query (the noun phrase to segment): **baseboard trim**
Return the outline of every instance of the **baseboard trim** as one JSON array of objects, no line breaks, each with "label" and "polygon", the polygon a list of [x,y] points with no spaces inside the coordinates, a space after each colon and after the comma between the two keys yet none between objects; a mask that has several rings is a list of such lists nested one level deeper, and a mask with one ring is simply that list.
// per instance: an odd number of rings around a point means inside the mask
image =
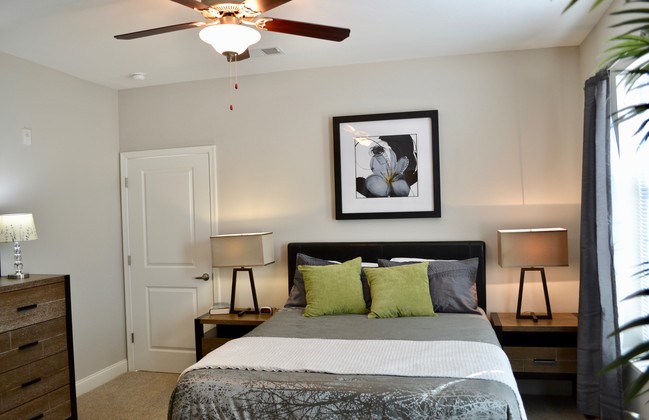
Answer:
[{"label": "baseboard trim", "polygon": [[82,395],[110,381],[127,372],[128,370],[127,359],[123,360],[75,382],[77,396]]}]

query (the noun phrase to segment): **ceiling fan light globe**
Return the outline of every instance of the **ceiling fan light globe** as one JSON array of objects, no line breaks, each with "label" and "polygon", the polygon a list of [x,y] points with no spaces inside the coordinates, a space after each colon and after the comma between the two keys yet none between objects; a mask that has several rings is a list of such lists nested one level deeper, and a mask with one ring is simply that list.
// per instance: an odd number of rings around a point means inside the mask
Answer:
[{"label": "ceiling fan light globe", "polygon": [[221,54],[228,52],[232,52],[237,54],[241,54],[247,50],[250,46],[258,42],[261,38],[261,34],[256,30],[250,27],[239,24],[218,24],[208,26],[202,29],[199,33],[200,40],[212,45],[215,50]]}]

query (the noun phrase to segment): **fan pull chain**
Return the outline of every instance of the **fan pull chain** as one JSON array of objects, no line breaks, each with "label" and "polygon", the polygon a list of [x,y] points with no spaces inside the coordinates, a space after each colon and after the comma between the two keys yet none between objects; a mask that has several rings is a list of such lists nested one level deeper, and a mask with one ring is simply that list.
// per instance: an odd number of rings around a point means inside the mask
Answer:
[{"label": "fan pull chain", "polygon": [[[230,103],[229,107],[230,111],[234,111],[233,98],[233,87],[234,85],[234,90],[238,90],[239,86],[238,85],[238,56],[235,55],[233,59],[227,61],[230,61],[229,89]],[[233,70],[234,66],[234,77],[232,76]],[[233,84],[233,79],[235,80]],[[234,62],[234,64],[231,63]]]},{"label": "fan pull chain", "polygon": [[234,111],[233,98],[233,91],[232,86],[233,86],[232,82],[233,78],[233,65],[231,61],[229,64],[229,93],[230,103],[229,107],[230,111]]}]

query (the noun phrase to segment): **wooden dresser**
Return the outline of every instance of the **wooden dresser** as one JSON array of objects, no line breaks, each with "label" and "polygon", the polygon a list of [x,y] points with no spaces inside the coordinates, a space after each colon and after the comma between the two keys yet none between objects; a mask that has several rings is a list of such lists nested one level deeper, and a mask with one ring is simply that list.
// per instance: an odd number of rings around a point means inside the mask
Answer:
[{"label": "wooden dresser", "polygon": [[50,418],[55,419],[77,418],[70,302],[70,279],[68,275],[32,275],[24,280],[10,280],[4,277],[0,279],[0,420],[8,420]]}]

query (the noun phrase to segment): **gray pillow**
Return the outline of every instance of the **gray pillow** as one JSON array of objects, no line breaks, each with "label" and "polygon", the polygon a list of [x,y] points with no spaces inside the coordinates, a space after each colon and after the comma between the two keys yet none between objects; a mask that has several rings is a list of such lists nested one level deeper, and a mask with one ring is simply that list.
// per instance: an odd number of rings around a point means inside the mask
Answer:
[{"label": "gray pillow", "polygon": [[[339,263],[334,261],[325,260],[299,253],[296,256],[296,267],[293,280],[293,285],[290,291],[288,299],[284,306],[287,307],[306,307],[306,293],[302,273],[296,268],[300,265],[323,266]],[[361,270],[361,280],[364,298],[367,308],[370,308],[371,304],[369,286],[364,270]]]},{"label": "gray pillow", "polygon": [[[434,311],[441,313],[479,313],[477,301],[476,277],[479,258],[474,258],[465,260],[431,260],[428,267],[429,287]],[[379,259],[378,263],[380,267],[388,267],[416,263],[415,261],[409,262],[397,262]]]}]

